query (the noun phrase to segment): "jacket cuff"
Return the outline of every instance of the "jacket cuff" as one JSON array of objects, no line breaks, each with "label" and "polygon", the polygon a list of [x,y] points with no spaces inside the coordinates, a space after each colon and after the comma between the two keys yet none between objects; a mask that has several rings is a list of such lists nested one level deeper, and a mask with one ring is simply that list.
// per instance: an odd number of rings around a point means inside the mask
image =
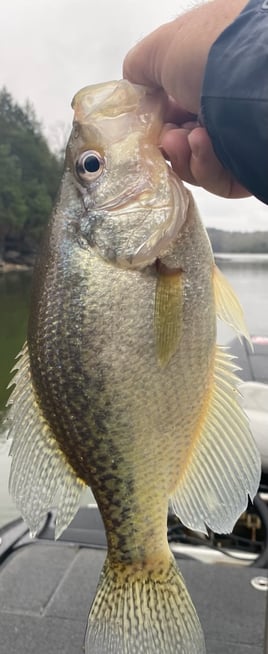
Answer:
[{"label": "jacket cuff", "polygon": [[220,36],[213,45],[209,53],[203,84],[201,100],[201,122],[207,129],[215,152],[222,165],[231,172],[238,181],[263,202],[268,204],[268,37],[268,0],[250,0],[239,16]]}]

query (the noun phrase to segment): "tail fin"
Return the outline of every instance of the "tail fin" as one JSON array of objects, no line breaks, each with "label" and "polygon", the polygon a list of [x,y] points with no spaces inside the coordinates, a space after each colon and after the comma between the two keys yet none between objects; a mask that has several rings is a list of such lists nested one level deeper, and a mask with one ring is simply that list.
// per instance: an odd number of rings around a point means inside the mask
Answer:
[{"label": "tail fin", "polygon": [[184,581],[173,560],[167,572],[157,577],[151,573],[146,576],[136,573],[132,575],[128,572],[123,573],[110,565],[107,558],[100,580],[96,596],[89,615],[85,644],[85,654],[157,654],[205,654],[205,646],[202,630],[196,612],[186,588]]}]

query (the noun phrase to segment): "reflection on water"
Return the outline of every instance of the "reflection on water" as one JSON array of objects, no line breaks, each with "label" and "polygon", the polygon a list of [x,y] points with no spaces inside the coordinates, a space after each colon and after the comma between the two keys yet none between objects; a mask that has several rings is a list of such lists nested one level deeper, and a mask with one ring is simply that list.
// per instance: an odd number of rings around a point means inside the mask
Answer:
[{"label": "reflection on water", "polygon": [[8,489],[8,483],[10,466],[11,460],[8,455],[10,444],[5,442],[4,444],[0,444],[0,511],[0,527],[6,523],[14,519],[20,515],[15,505],[12,501],[9,494]]},{"label": "reflection on water", "polygon": [[[229,280],[237,294],[242,304],[244,311],[247,326],[250,334],[254,334],[268,336],[268,255],[243,254],[231,255],[220,255],[217,264]],[[220,321],[218,328],[218,343],[225,344],[233,338],[233,331]]]},{"label": "reflection on water", "polygon": [[4,274],[0,274],[0,305],[1,309],[0,332],[0,409],[3,409],[8,398],[9,393],[6,387],[10,380],[10,371],[14,364],[14,359],[20,350],[25,339],[27,326],[27,322],[29,299],[32,273],[25,271],[23,272],[12,272]]},{"label": "reflection on water", "polygon": [[223,262],[224,265],[226,261],[232,264],[237,267],[240,264],[244,264],[247,266],[258,264],[257,265],[265,268],[268,264],[268,254],[242,253],[235,253],[237,254],[229,253],[222,253],[218,254],[215,254],[216,263]]},{"label": "reflection on water", "polygon": [[[7,386],[11,379],[10,371],[14,364],[14,360],[21,348],[26,336],[29,299],[32,274],[26,271],[20,272],[15,271],[4,274],[0,274],[0,305],[1,309],[0,332],[0,413],[4,408],[10,393]],[[11,500],[8,491],[8,481],[10,465],[10,458],[8,457],[9,443],[6,444],[3,432],[0,438],[0,526],[10,520],[18,516],[18,512],[15,506]]]},{"label": "reflection on water", "polygon": [[[24,341],[26,333],[28,308],[31,280],[31,274],[24,272],[14,272],[0,275],[0,302],[1,310],[0,333],[0,410],[4,408],[8,395],[6,387],[10,379],[9,372],[14,363],[14,358],[19,351]],[[264,335],[268,336],[268,255],[221,255],[217,259],[217,263],[232,284],[243,306],[249,331],[251,334]],[[6,444],[0,447],[0,525],[15,516],[15,509],[10,500],[7,489],[9,469],[8,449]],[[218,342],[224,344],[233,338],[233,331],[220,322],[218,330]]]}]

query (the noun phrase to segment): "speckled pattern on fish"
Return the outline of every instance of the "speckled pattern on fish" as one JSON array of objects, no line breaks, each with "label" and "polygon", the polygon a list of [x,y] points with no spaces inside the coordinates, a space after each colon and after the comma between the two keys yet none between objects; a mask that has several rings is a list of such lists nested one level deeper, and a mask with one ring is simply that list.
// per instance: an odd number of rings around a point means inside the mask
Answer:
[{"label": "speckled pattern on fish", "polygon": [[247,337],[241,307],[227,281],[215,267],[210,244],[191,195],[166,162],[157,146],[166,102],[163,93],[119,81],[84,88],[74,98],[74,124],[66,152],[65,168],[58,199],[47,229],[35,272],[27,343],[16,365],[15,387],[11,399],[9,435],[13,442],[10,490],[33,533],[56,498],[58,505],[56,536],[67,526],[76,511],[82,489],[90,484],[102,515],[108,542],[107,558],[90,614],[86,639],[86,654],[204,654],[205,648],[201,626],[182,578],[175,565],[167,541],[167,514],[169,501],[182,522],[190,528],[206,532],[207,527],[219,532],[228,532],[257,491],[260,474],[260,460],[245,417],[238,403],[234,366],[227,352],[216,345],[216,313]]}]

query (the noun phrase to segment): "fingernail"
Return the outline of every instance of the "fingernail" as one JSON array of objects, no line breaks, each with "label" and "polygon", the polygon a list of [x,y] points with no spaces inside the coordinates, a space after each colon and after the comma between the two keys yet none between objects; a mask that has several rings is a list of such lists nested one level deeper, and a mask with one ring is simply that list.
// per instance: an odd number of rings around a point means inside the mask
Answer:
[{"label": "fingernail", "polygon": [[191,132],[188,137],[188,140],[192,154],[194,158],[198,158],[200,154],[200,146],[198,142],[194,133],[192,132]]},{"label": "fingernail", "polygon": [[192,130],[198,127],[199,127],[199,123],[196,121],[188,121],[186,122],[181,124],[181,127],[185,129]]}]

